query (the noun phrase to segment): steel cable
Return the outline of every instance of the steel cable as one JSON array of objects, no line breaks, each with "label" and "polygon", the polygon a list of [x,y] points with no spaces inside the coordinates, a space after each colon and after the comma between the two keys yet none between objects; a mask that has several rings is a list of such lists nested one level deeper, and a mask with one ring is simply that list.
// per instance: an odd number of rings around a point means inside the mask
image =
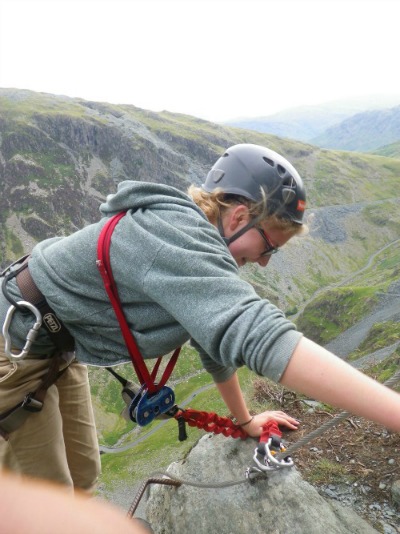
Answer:
[{"label": "steel cable", "polygon": [[[275,458],[280,459],[290,455],[332,427],[336,425],[341,421],[347,418],[353,414],[346,411],[343,411],[317,429],[311,432],[292,445],[288,447],[285,451],[277,454]],[[383,385],[390,387],[394,386],[400,379],[400,368],[392,377],[385,381]]]}]

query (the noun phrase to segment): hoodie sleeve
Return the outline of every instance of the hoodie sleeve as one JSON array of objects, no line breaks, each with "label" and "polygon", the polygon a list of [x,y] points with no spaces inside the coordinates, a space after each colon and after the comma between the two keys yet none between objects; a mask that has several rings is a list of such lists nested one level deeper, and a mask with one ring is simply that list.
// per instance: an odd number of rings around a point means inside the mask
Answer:
[{"label": "hoodie sleeve", "polygon": [[226,381],[235,373],[236,369],[233,367],[226,367],[220,364],[215,361],[197,344],[195,340],[191,339],[191,344],[197,351],[199,355],[203,365],[204,369],[212,375],[214,382],[221,383]]}]

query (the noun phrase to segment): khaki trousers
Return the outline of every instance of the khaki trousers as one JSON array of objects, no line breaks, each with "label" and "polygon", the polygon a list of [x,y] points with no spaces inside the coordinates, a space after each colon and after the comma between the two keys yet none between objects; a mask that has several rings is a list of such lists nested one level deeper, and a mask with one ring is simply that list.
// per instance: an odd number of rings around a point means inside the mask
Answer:
[{"label": "khaki trousers", "polygon": [[[52,481],[71,487],[89,491],[94,488],[100,473],[100,457],[89,385],[87,367],[74,360],[56,382],[48,389],[42,410],[37,413],[31,413],[21,427],[11,433],[7,442],[0,435],[0,467],[20,474]],[[4,355],[4,339],[0,335],[0,414],[22,401],[26,394],[36,390],[49,366],[50,358],[36,358],[32,355],[22,361],[12,362]]]}]

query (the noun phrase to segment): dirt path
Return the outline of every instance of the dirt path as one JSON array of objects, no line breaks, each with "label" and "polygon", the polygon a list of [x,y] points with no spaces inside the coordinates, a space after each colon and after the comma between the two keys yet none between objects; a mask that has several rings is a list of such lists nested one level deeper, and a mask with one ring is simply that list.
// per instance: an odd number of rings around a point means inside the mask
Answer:
[{"label": "dirt path", "polygon": [[[368,269],[372,266],[377,256],[378,256],[384,251],[393,246],[400,245],[400,239],[397,239],[381,248],[372,254],[369,258],[365,265],[359,269],[343,279],[336,283],[325,286],[317,290],[309,299],[299,306],[298,312],[295,315],[291,316],[291,320],[295,321],[298,317],[304,310],[306,306],[312,302],[321,294],[331,289],[343,286],[347,284],[356,277]],[[400,290],[396,292],[400,294]]]},{"label": "dirt path", "polygon": [[[325,346],[327,349],[341,357],[345,358],[352,352],[357,349],[367,336],[372,326],[376,323],[388,321],[392,321],[396,322],[400,321],[400,290],[399,295],[395,294],[386,293],[378,305],[368,316],[364,318],[334,339]],[[383,352],[382,355],[380,359],[383,359]]]}]

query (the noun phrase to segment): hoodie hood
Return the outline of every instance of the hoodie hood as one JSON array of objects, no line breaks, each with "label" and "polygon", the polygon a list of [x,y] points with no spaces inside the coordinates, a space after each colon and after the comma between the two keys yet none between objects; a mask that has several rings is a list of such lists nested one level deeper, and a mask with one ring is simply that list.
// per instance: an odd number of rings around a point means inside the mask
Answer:
[{"label": "hoodie hood", "polygon": [[142,182],[138,182],[129,180],[118,183],[117,193],[108,195],[105,202],[100,205],[100,211],[103,216],[110,217],[122,211],[131,209],[133,210],[149,208],[153,209],[159,207],[163,209],[168,209],[168,203],[175,210],[177,205],[194,209],[206,219],[205,215],[202,211],[193,201],[188,195],[177,189],[167,185]]}]

